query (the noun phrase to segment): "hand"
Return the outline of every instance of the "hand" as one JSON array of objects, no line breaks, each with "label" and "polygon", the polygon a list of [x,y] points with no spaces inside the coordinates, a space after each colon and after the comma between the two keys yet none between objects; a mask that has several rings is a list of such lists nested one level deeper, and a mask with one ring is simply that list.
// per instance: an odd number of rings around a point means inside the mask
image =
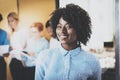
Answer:
[{"label": "hand", "polygon": [[9,55],[9,53],[7,53],[3,54],[4,57],[8,57]]},{"label": "hand", "polygon": [[32,57],[36,55],[35,54],[34,52],[28,52],[28,55]]}]

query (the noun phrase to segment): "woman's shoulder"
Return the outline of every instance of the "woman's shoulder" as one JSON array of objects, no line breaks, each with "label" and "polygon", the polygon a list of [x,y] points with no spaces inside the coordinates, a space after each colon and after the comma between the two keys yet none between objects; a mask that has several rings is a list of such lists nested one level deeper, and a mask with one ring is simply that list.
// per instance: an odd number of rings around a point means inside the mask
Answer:
[{"label": "woman's shoulder", "polygon": [[44,37],[43,36],[40,40],[40,42],[41,42],[46,45],[50,45],[49,44],[48,40]]},{"label": "woman's shoulder", "polygon": [[19,32],[25,33],[29,33],[29,29],[27,28],[19,28]]},{"label": "woman's shoulder", "polygon": [[48,40],[44,37],[43,36],[40,40],[48,42]]},{"label": "woman's shoulder", "polygon": [[90,52],[83,50],[82,49],[81,54],[79,57],[81,57],[79,59],[86,63],[90,68],[94,70],[95,69],[100,69],[100,63],[98,57],[94,55]]},{"label": "woman's shoulder", "polygon": [[47,49],[41,52],[43,53],[44,53],[44,54],[49,56],[50,55],[54,55],[54,52],[55,54],[58,50],[58,48],[49,49],[51,48]]},{"label": "woman's shoulder", "polygon": [[86,60],[91,61],[98,61],[98,57],[94,55],[93,54],[93,53],[83,50],[82,51],[82,52]]},{"label": "woman's shoulder", "polygon": [[18,34],[22,37],[29,39],[30,37],[30,32],[28,28],[19,28],[19,31],[16,33]]},{"label": "woman's shoulder", "polygon": [[39,57],[42,57],[40,56],[45,57],[50,57],[55,54],[58,50],[59,49],[55,48],[53,49],[48,49],[41,51]]},{"label": "woman's shoulder", "polygon": [[48,49],[41,51],[38,57],[42,59],[42,58],[45,59],[50,59],[51,57],[51,56],[55,55],[58,50],[57,48],[53,49]]}]

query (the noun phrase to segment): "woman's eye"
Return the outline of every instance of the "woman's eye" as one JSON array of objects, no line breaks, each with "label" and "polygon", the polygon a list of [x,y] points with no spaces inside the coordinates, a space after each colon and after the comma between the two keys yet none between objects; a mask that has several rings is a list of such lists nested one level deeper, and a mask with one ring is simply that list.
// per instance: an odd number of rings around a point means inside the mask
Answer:
[{"label": "woman's eye", "polygon": [[57,29],[61,29],[61,26],[59,25],[58,24]]},{"label": "woman's eye", "polygon": [[67,24],[65,27],[67,28],[65,29],[70,29],[71,27],[71,26]]}]

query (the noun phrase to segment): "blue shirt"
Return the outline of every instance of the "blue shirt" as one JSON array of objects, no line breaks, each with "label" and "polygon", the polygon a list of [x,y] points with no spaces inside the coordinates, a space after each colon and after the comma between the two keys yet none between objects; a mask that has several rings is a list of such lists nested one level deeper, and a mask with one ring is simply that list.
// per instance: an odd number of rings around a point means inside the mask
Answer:
[{"label": "blue shirt", "polygon": [[[8,45],[9,43],[7,36],[7,34],[4,30],[0,29],[0,45]],[[0,57],[1,59],[1,55]]]},{"label": "blue shirt", "polygon": [[4,30],[0,29],[0,45],[8,45],[9,43],[7,36],[7,34]]},{"label": "blue shirt", "polygon": [[35,56],[31,57],[25,57],[24,55],[23,59],[25,60],[25,66],[30,67],[35,66],[36,59],[41,51],[42,51],[49,48],[49,44],[47,40],[43,37],[44,38],[41,38],[38,40],[37,41],[33,38],[32,38],[27,41],[27,45],[25,49],[26,52],[34,52],[35,54]]},{"label": "blue shirt", "polygon": [[57,47],[59,48],[53,49],[49,49],[42,52],[39,56],[36,63],[35,78],[35,80],[101,80],[101,71],[100,64],[97,58],[91,54],[86,52],[86,51],[83,50],[79,47],[75,49],[69,51],[65,50],[62,46]]}]

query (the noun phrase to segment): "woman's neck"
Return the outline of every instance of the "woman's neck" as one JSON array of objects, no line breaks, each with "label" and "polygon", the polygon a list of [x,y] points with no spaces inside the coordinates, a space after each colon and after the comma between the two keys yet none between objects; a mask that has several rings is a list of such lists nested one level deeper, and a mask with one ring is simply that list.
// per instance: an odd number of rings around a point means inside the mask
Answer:
[{"label": "woman's neck", "polygon": [[34,37],[35,40],[38,40],[42,38],[44,36],[39,35],[39,36]]},{"label": "woman's neck", "polygon": [[14,32],[16,32],[20,29],[19,26],[16,26],[12,29],[14,29]]},{"label": "woman's neck", "polygon": [[67,44],[61,44],[63,48],[69,51],[70,50],[72,50],[78,47],[76,41],[75,43]]}]

